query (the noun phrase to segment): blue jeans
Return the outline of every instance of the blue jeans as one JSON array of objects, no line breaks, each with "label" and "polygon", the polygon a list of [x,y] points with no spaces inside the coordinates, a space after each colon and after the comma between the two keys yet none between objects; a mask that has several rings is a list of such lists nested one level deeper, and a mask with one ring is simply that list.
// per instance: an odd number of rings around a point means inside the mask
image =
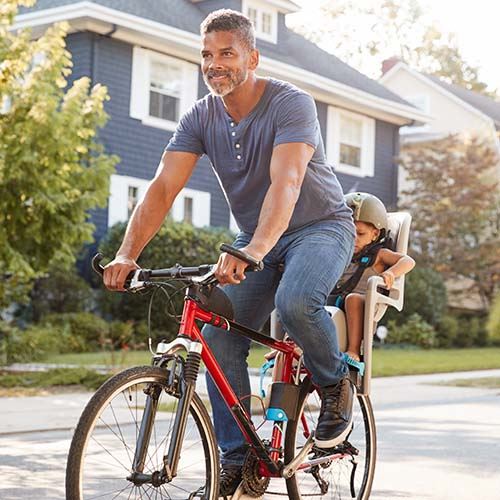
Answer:
[{"label": "blue jeans", "polygon": [[[347,222],[329,221],[320,221],[283,236],[264,259],[264,271],[246,273],[246,278],[241,284],[224,286],[224,290],[234,305],[235,321],[256,330],[261,330],[275,306],[281,321],[288,334],[304,351],[304,363],[311,373],[315,383],[320,386],[335,384],[348,373],[347,366],[340,356],[335,327],[324,307],[329,294],[352,258],[354,243],[354,225]],[[251,394],[247,360],[251,340],[206,324],[203,334],[239,399]],[[246,441],[210,376],[206,378],[212,407],[215,431],[221,453],[222,464],[242,464],[246,449]],[[240,248],[248,244],[253,235],[246,233],[239,233],[233,245]],[[247,396],[243,402],[250,415],[250,400]],[[283,274],[278,270],[281,263],[285,264]]]}]

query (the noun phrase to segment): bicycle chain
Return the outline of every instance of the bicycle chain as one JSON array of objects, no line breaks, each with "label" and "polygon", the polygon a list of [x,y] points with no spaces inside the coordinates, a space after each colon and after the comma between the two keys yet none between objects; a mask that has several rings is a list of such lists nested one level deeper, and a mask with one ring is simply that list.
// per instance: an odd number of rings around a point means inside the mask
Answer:
[{"label": "bicycle chain", "polygon": [[253,452],[249,450],[244,462],[242,472],[242,482],[243,488],[246,494],[252,497],[259,497],[263,495],[267,489],[270,481],[270,477],[262,477],[259,473],[259,460]]}]

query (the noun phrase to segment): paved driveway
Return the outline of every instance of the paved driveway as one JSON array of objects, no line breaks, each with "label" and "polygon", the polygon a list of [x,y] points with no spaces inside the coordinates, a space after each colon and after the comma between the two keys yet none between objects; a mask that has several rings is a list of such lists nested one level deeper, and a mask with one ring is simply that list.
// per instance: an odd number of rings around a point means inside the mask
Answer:
[{"label": "paved driveway", "polygon": [[[373,398],[378,430],[378,461],[372,500],[412,499],[433,500],[500,500],[500,390],[474,389],[428,385],[433,382],[456,378],[486,376],[500,376],[500,370],[484,372],[376,379],[373,384]],[[25,398],[0,398],[0,500],[37,499],[55,500],[64,498],[64,468],[72,430],[89,394],[66,394],[57,396]]]}]

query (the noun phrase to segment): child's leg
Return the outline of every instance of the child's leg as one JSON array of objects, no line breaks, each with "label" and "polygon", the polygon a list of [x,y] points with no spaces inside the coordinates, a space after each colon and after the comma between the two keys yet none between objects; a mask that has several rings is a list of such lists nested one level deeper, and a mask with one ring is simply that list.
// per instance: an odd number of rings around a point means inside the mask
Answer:
[{"label": "child's leg", "polygon": [[358,361],[360,360],[360,353],[361,343],[363,336],[364,306],[364,296],[357,293],[350,293],[345,300],[345,306],[348,334],[348,344],[347,353],[354,359]]}]

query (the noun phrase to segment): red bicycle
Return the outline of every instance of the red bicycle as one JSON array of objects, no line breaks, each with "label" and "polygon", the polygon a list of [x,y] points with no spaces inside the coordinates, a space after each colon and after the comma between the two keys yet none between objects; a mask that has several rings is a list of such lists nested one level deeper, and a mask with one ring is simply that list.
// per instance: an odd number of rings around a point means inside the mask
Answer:
[{"label": "red bicycle", "polygon": [[[294,499],[313,497],[340,499],[352,498],[369,499],[375,466],[375,424],[369,396],[360,394],[355,401],[353,430],[344,443],[330,450],[318,449],[314,443],[314,430],[320,407],[320,395],[303,363],[300,351],[292,341],[272,338],[232,321],[232,304],[217,283],[211,265],[184,267],[177,265],[169,269],[138,270],[129,278],[128,291],[169,287],[171,280],[185,283],[185,298],[178,336],[172,342],[159,344],[151,366],[140,366],[124,370],[111,378],[100,387],[87,404],[76,428],[69,453],[66,480],[67,500],[134,498],[202,499],[213,500],[218,498],[219,468],[218,448],[206,401],[197,393],[196,384],[202,361],[214,381],[249,444],[240,490],[253,497],[279,495]],[[256,425],[235,394],[201,333],[201,325],[209,323],[236,335],[243,335],[276,351],[269,402],[260,425]],[[258,271],[263,265],[233,247],[224,244],[220,249],[245,261],[251,270]],[[102,272],[99,262],[102,256],[93,259],[94,270]]]}]

